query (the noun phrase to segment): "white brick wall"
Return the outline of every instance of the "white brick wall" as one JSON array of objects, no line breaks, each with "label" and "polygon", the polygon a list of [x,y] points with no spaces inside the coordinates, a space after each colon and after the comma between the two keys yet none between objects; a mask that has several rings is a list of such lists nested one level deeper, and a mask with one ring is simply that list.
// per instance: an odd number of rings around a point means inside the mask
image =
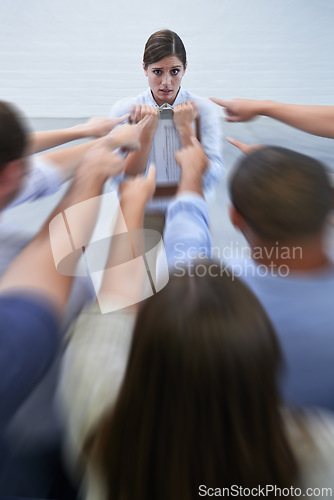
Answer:
[{"label": "white brick wall", "polygon": [[81,117],[107,113],[112,102],[120,98],[137,93],[148,86],[141,67],[142,54],[146,39],[155,30],[167,27],[179,33],[187,46],[189,65],[183,84],[190,90],[204,96],[271,98],[284,101],[334,104],[334,69],[332,52],[334,45],[334,1],[327,0],[169,0],[162,2],[146,0],[0,0],[0,98],[16,102],[29,117]]}]

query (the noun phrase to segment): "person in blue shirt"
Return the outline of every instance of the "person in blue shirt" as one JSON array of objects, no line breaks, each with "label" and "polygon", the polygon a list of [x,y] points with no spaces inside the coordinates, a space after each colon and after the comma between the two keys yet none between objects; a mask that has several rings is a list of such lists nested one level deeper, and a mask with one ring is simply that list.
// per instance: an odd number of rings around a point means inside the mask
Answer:
[{"label": "person in blue shirt", "polygon": [[[250,257],[236,256],[222,263],[220,272],[239,277],[246,282],[262,303],[276,329],[283,352],[286,365],[285,373],[281,380],[281,389],[285,401],[296,405],[319,406],[334,411],[334,378],[333,368],[334,346],[333,335],[334,313],[333,303],[334,287],[334,261],[325,245],[326,220],[331,208],[332,196],[329,180],[324,166],[319,162],[307,156],[283,148],[273,147],[263,147],[245,157],[235,168],[230,180],[231,218],[234,225],[244,236],[249,244]],[[193,258],[202,255],[210,258],[211,248],[208,209],[202,197],[185,200],[177,197],[168,209],[164,242],[169,261],[176,274],[182,273],[182,266],[186,261],[190,266]],[[185,154],[194,156],[187,162],[195,164],[196,154],[190,150],[180,153],[180,162],[184,161]]]},{"label": "person in blue shirt", "polygon": [[[142,303],[136,316],[128,310],[118,310],[109,315],[96,316],[93,308],[85,313],[76,326],[67,353],[61,395],[67,417],[70,457],[79,470],[85,472],[83,493],[87,499],[101,500],[109,498],[193,498],[197,496],[220,496],[245,486],[249,494],[257,495],[274,481],[275,486],[268,487],[267,494],[271,497],[275,488],[288,496],[295,487],[295,494],[317,495],[319,485],[333,486],[332,466],[334,449],[332,417],[320,411],[295,411],[280,400],[277,378],[281,365],[281,353],[272,323],[251,290],[218,262],[206,258],[196,261],[196,244],[199,257],[210,250],[210,237],[203,193],[202,177],[209,162],[199,143],[194,138],[191,144],[176,155],[182,174],[177,196],[169,208],[165,236],[165,248],[171,264],[174,258],[173,245],[183,243],[189,254],[178,263],[165,287]],[[121,298],[133,292],[135,279],[124,279],[121,288],[115,281],[108,283],[109,297],[118,304],[122,304]],[[142,227],[147,183],[140,192],[136,227]],[[304,223],[311,232],[326,211],[326,195],[314,218]],[[318,183],[328,192],[323,172],[319,172]],[[299,156],[290,166],[296,173]],[[297,213],[292,216],[297,219],[303,216]],[[274,215],[265,212],[264,218]]]}]

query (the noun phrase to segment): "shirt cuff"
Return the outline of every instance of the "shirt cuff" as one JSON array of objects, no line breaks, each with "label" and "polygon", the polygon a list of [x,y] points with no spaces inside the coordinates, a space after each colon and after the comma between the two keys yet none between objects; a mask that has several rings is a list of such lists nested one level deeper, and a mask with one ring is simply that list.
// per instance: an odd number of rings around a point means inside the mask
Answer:
[{"label": "shirt cuff", "polygon": [[206,211],[207,210],[207,206],[206,202],[202,196],[194,192],[190,191],[183,191],[183,192],[175,197],[170,203],[168,207],[168,211],[172,211],[180,202],[184,202],[196,205],[197,206],[201,209]]}]

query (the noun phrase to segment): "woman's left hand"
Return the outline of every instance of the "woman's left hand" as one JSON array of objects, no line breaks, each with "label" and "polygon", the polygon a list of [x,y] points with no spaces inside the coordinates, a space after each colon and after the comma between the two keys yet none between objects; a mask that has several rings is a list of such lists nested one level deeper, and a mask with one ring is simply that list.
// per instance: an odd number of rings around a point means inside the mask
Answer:
[{"label": "woman's left hand", "polygon": [[173,118],[175,127],[179,133],[183,132],[192,128],[192,122],[196,119],[198,115],[198,111],[195,103],[193,102],[188,101],[179,104],[174,107],[174,113]]}]

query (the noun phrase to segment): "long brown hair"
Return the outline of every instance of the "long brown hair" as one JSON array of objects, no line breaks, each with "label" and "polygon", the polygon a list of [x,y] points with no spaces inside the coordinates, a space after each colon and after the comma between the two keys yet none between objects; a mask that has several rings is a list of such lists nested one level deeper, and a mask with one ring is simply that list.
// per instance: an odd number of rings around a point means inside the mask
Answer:
[{"label": "long brown hair", "polygon": [[199,486],[227,488],[236,485],[247,487],[270,484],[289,488],[296,480],[298,468],[285,434],[284,425],[279,409],[280,403],[276,380],[281,358],[279,347],[271,323],[253,293],[241,282],[226,275],[218,277],[220,266],[211,262],[203,265],[200,276],[172,277],[165,288],[143,304],[137,319],[125,378],[114,410],[104,419],[95,436],[92,457],[105,483],[108,500],[145,500],[149,499],[184,500],[198,498]]}]

